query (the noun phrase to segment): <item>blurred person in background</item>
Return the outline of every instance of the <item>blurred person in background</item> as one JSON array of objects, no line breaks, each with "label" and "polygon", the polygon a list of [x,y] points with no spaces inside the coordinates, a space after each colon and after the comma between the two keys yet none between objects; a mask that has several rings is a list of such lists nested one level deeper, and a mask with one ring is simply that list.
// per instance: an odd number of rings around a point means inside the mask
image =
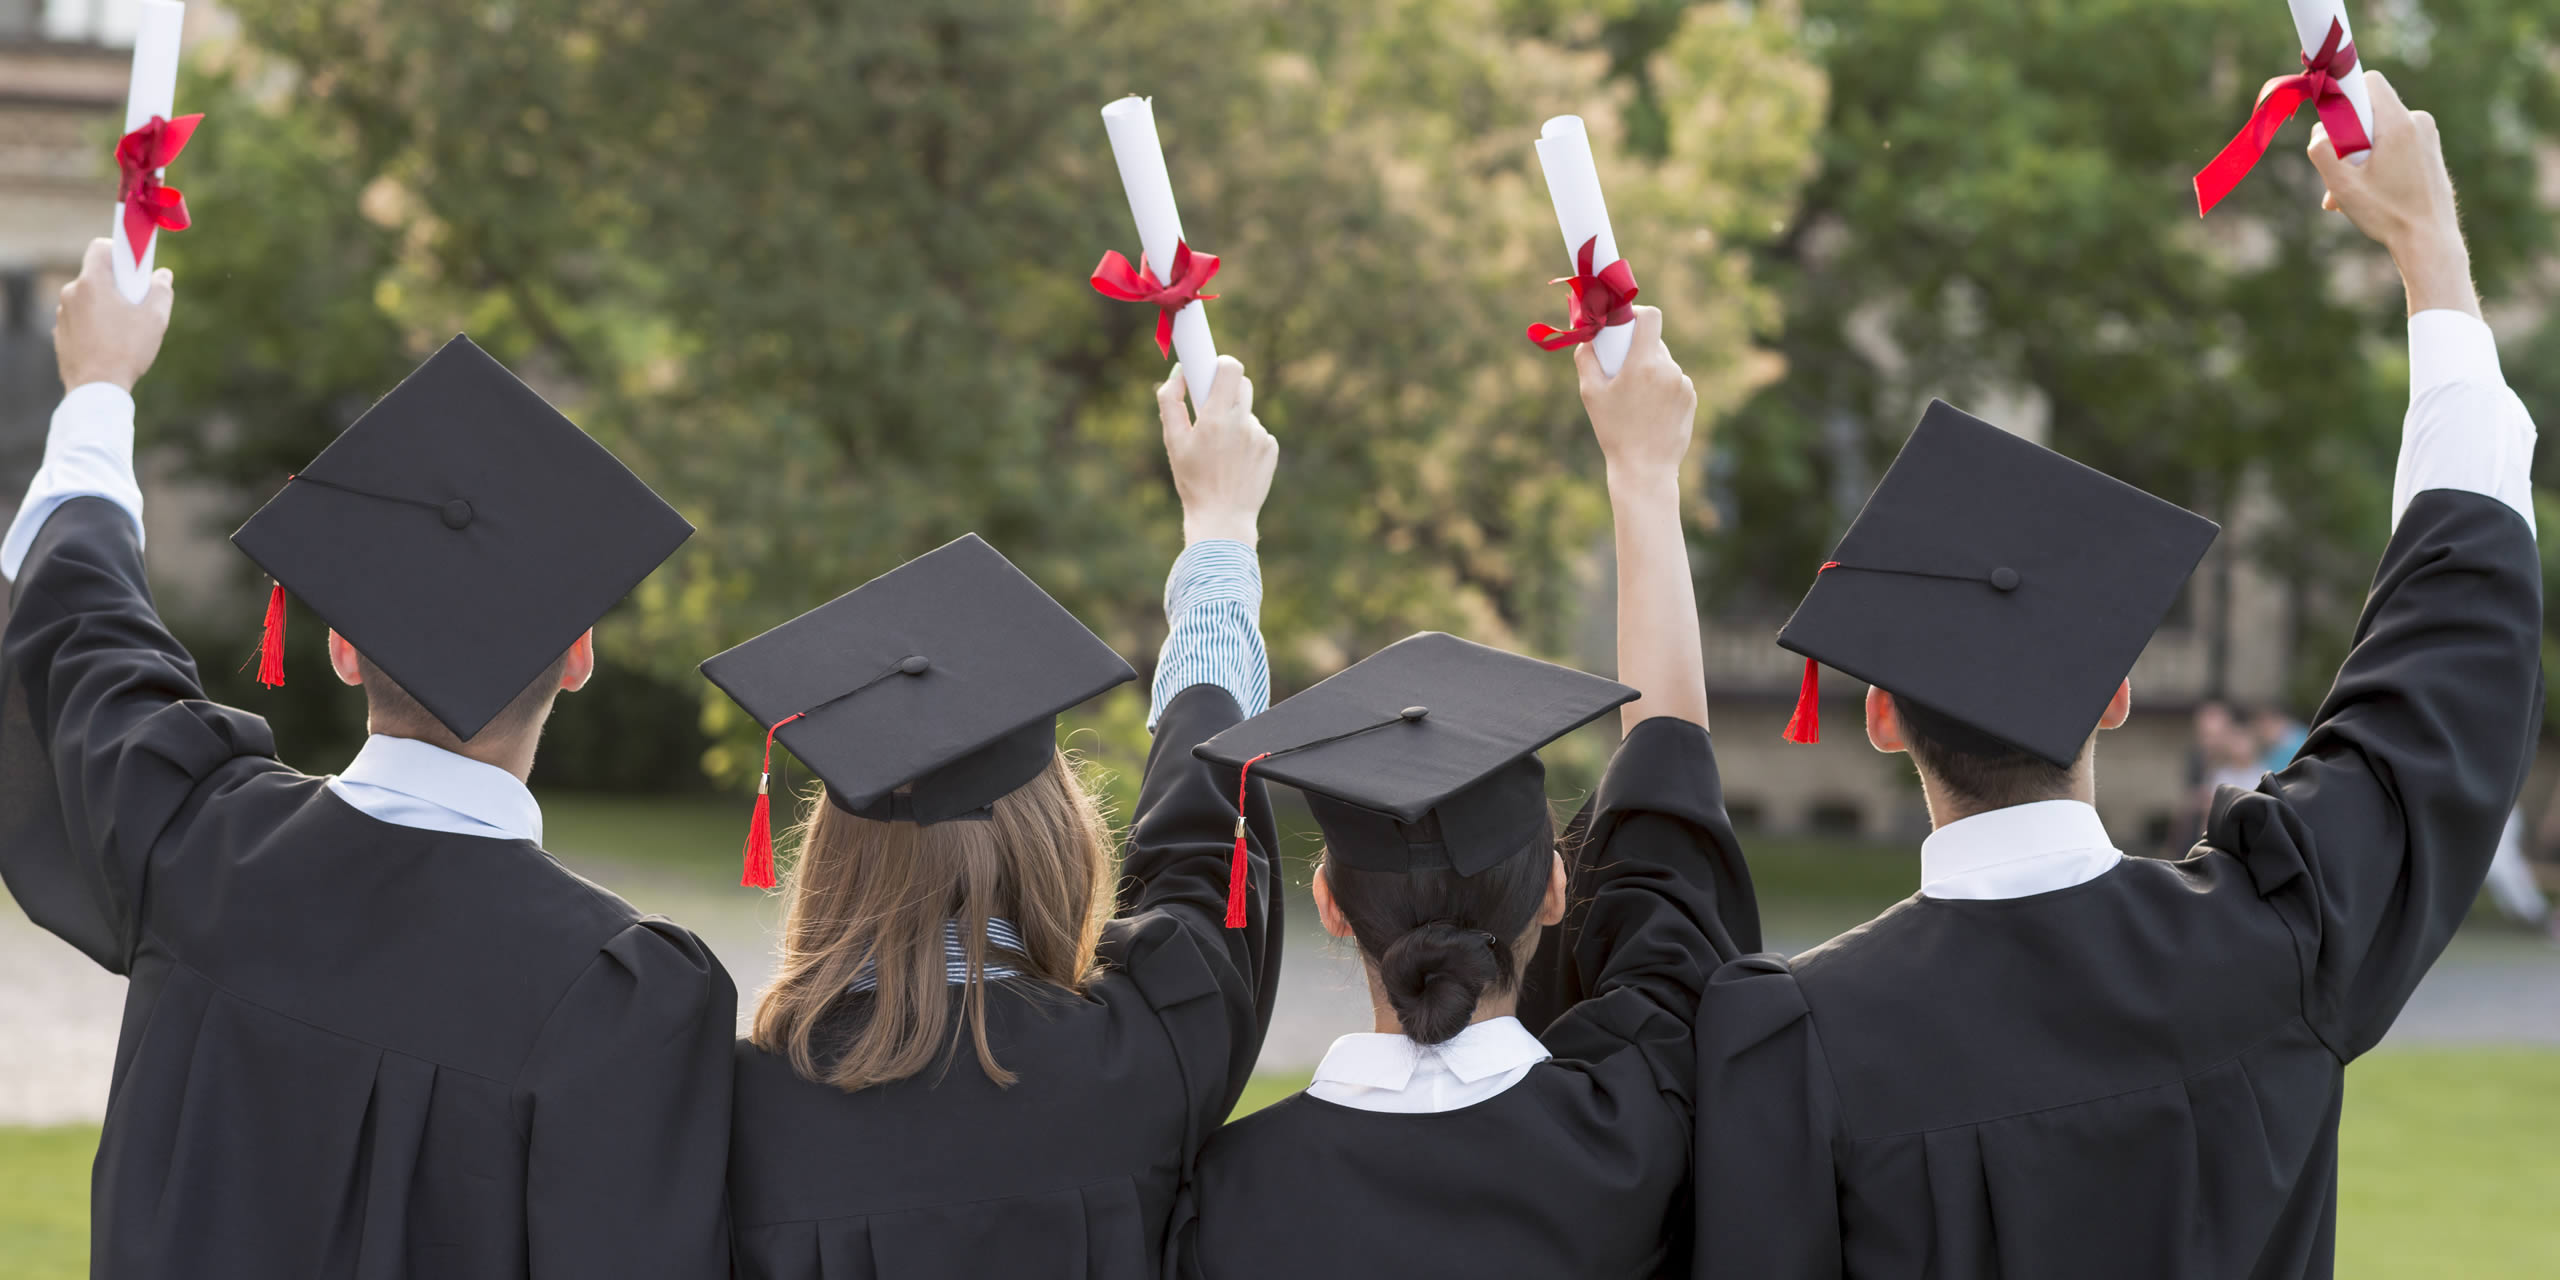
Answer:
[{"label": "blurred person in background", "polygon": [[2496,907],[2514,922],[2543,931],[2554,943],[2560,943],[2560,912],[2555,912],[2542,890],[2533,864],[2532,849],[2548,850],[2560,841],[2560,786],[2555,786],[2551,799],[2545,805],[2544,818],[2530,840],[2527,835],[2528,821],[2522,804],[2510,814],[2484,887]]},{"label": "blurred person in background", "polygon": [[2260,749],[2259,766],[2260,772],[2276,772],[2290,764],[2307,739],[2309,729],[2279,704],[2271,702],[2257,707],[2249,717],[2249,730]]}]

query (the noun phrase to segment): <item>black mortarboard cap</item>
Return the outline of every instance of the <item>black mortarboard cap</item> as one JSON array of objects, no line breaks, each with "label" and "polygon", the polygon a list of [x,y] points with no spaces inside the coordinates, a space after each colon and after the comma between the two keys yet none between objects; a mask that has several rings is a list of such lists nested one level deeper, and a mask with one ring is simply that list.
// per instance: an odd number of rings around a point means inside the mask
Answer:
[{"label": "black mortarboard cap", "polygon": [[1799,723],[1811,707],[1817,660],[1881,688],[1978,745],[2013,746],[2061,767],[2073,764],[2113,695],[2219,531],[2211,521],[1935,400],[1778,637],[1779,644],[1809,658]]},{"label": "black mortarboard cap", "polygon": [[[835,805],[860,816],[925,824],[984,815],[993,802],[1035,778],[1055,755],[1057,714],[1135,677],[1130,664],[985,541],[970,533],[700,664],[703,674],[765,727],[815,772]],[[748,884],[760,881],[751,834]]]},{"label": "black mortarboard cap", "polygon": [[691,535],[692,526],[608,452],[466,337],[456,336],[344,431],[233,534],[234,543],[276,581],[263,678],[281,683],[282,594],[297,596],[459,738],[469,740]]},{"label": "black mortarboard cap", "polygon": [[1398,642],[1194,748],[1198,756],[1301,788],[1334,856],[1352,867],[1395,872],[1444,865],[1465,876],[1484,872],[1548,835],[1549,821],[1538,748],[1637,697],[1639,692],[1614,681],[1437,633],[1421,633]]}]

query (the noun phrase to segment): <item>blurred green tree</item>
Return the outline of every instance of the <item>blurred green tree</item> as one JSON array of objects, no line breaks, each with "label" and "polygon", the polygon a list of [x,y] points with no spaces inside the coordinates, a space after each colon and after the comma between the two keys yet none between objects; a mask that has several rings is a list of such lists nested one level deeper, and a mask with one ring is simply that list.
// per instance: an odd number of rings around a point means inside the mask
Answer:
[{"label": "blurred green tree", "polygon": [[[557,393],[703,529],[604,638],[669,673],[968,529],[984,533],[1127,653],[1153,649],[1160,577],[1180,538],[1154,421],[1151,313],[1095,297],[1083,281],[1097,256],[1135,241],[1096,109],[1132,89],[1153,94],[1192,241],[1226,258],[1212,324],[1255,377],[1258,411],[1284,441],[1283,470],[1266,522],[1269,632],[1285,689],[1421,626],[1554,653],[1569,648],[1606,514],[1566,358],[1536,352],[1519,330],[1563,305],[1541,282],[1565,262],[1529,144],[1544,116],[1578,109],[1606,141],[1629,94],[1608,80],[1606,60],[1507,31],[1492,0],[1128,6],[1091,0],[700,4],[675,0],[523,0],[513,3],[244,0],[227,125],[264,180],[214,183],[200,216],[274,220],[221,282],[178,259],[204,323],[198,371],[172,390],[252,478],[304,457],[401,363],[459,327]],[[1657,162],[1605,161],[1614,212],[1712,413],[1731,407],[1774,370],[1751,343],[1772,313],[1748,272],[1748,235],[1781,218],[1809,165],[1820,83],[1776,18],[1716,8],[1690,15],[1657,53],[1687,128]],[[285,302],[325,291],[361,313],[325,333],[344,365],[295,363],[316,314]],[[752,766],[742,717],[706,697],[715,774]],[[242,295],[278,300],[248,313],[271,363],[228,366]],[[1106,764],[1143,742],[1116,709],[1095,716]]]},{"label": "blurred green tree", "polygon": [[[1801,0],[1801,36],[1831,83],[1816,173],[1755,266],[1781,299],[1784,373],[1743,405],[1719,437],[1718,499],[1741,535],[1709,543],[1712,582],[1727,600],[1792,601],[1932,395],[2014,420],[2042,418],[2055,447],[2226,521],[2254,494],[2262,509],[2228,536],[2309,606],[2298,695],[2315,696],[2333,665],[2383,534],[2405,381],[2401,298],[2387,258],[2336,215],[2319,213],[2320,181],[2302,157],[2310,115],[2289,127],[2240,191],[2200,223],[2188,179],[2242,123],[2261,80],[2296,68],[2286,16],[2268,0]],[[2432,0],[2359,8],[2363,60],[2439,119],[2483,290],[2494,308],[2552,292],[2528,270],[2553,248],[2537,162],[2560,115],[2560,59],[2546,24],[2507,0]],[[1513,0],[1515,26],[1606,53],[1646,102],[1671,103],[1646,45],[1672,0]],[[2513,333],[2511,348],[2560,351],[2558,324],[2538,346]],[[2541,393],[2545,421],[2560,410],[2558,384]],[[2516,360],[2519,389],[2538,376]]]}]

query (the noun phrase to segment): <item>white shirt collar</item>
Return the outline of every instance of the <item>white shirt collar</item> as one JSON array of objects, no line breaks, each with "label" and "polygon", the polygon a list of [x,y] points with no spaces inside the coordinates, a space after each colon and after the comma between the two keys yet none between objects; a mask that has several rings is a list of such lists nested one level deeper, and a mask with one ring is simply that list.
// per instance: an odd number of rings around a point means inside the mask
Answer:
[{"label": "white shirt collar", "polygon": [[2051,800],[1991,810],[1945,825],[1926,839],[1921,850],[1922,894],[1929,897],[1947,899],[1989,899],[2023,897],[2083,883],[2122,861],[2093,806],[2074,800]]},{"label": "white shirt collar", "polygon": [[1415,1086],[1418,1076],[1443,1075],[1473,1086],[1549,1059],[1549,1050],[1514,1017],[1505,1016],[1474,1023],[1446,1042],[1426,1047],[1401,1034],[1359,1033],[1338,1037],[1314,1073],[1314,1082],[1400,1093]]},{"label": "white shirt collar", "polygon": [[343,772],[331,780],[333,788],[359,808],[394,823],[440,830],[469,830],[449,823],[411,820],[402,813],[415,807],[369,803],[377,792],[387,792],[455,815],[507,837],[541,844],[543,833],[542,813],[527,785],[503,769],[456,754],[420,740],[374,734]]}]

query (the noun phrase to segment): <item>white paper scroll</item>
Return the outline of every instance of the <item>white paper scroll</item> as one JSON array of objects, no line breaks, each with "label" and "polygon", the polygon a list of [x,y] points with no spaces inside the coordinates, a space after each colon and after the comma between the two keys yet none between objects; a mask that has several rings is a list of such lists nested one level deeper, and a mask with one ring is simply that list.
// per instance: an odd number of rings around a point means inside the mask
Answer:
[{"label": "white paper scroll", "polygon": [[[1584,123],[1579,116],[1565,115],[1546,120],[1536,147],[1566,247],[1569,274],[1579,271],[1579,249],[1587,241],[1597,238],[1591,266],[1594,273],[1620,260],[1604,201]],[[1616,376],[1632,341],[1633,323],[1605,327],[1592,343],[1605,375]]]},{"label": "white paper scroll", "polygon": [[[2352,42],[2353,30],[2348,21],[2342,0],[2288,0],[2304,57],[2316,55],[2326,41],[2333,20],[2341,27],[2341,44]],[[2369,141],[2373,135],[2373,113],[2359,58],[2356,66],[2339,79],[2340,88],[2353,107]],[[2352,163],[2363,164],[2370,157],[2360,152],[2346,158]]]},{"label": "white paper scroll", "polygon": [[[124,131],[129,134],[156,115],[165,119],[173,114],[184,6],[179,0],[139,0],[138,26],[135,37]],[[113,262],[118,290],[130,302],[140,303],[147,294],[152,276],[157,234],[155,229],[142,247],[139,263],[125,232],[122,203],[118,203],[111,218],[111,236],[114,242]]]},{"label": "white paper scroll", "polygon": [[[1101,111],[1149,269],[1161,280],[1169,280],[1177,247],[1184,237],[1149,100],[1131,95],[1105,106]],[[1204,406],[1215,375],[1217,356],[1203,304],[1195,299],[1174,315],[1173,342],[1196,413]]]}]

